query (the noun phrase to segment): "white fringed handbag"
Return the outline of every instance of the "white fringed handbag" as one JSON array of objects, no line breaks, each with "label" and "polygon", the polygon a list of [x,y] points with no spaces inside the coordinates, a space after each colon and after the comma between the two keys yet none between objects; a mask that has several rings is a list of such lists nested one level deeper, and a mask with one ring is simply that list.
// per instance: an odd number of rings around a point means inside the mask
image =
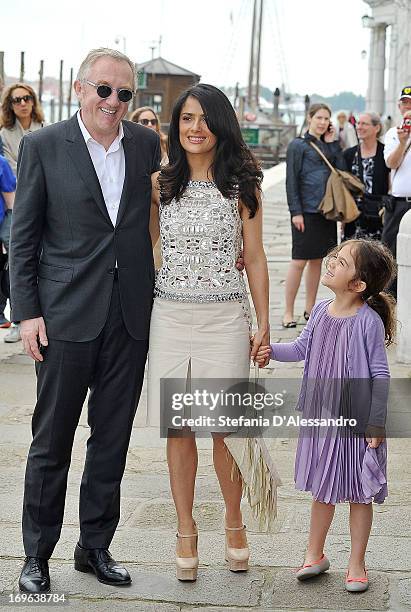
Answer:
[{"label": "white fringed handbag", "polygon": [[[268,532],[272,530],[274,520],[277,514],[277,489],[282,483],[270,452],[262,434],[258,436],[251,435],[251,427],[244,427],[239,431],[229,435],[224,440],[229,453],[234,460],[231,478],[242,477],[243,497],[247,499],[254,517],[258,522],[260,531]],[[258,380],[258,363],[255,367],[254,386]]]}]

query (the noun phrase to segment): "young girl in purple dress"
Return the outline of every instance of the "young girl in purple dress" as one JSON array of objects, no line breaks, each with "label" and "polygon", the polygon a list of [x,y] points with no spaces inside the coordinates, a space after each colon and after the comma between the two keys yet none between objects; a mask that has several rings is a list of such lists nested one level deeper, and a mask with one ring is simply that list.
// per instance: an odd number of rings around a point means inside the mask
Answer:
[{"label": "young girl in purple dress", "polygon": [[[350,505],[351,552],[345,583],[347,591],[365,591],[368,587],[368,578],[365,566],[365,554],[372,523],[372,501],[382,504],[387,494],[386,465],[386,443],[384,429],[389,380],[389,372],[385,347],[393,341],[394,327],[394,299],[383,291],[395,276],[395,264],[390,252],[380,242],[365,240],[350,240],[333,250],[327,259],[327,270],[321,282],[333,291],[335,298],[316,303],[305,329],[294,342],[261,346],[256,359],[261,365],[268,356],[279,361],[305,361],[302,387],[298,409],[302,410],[304,418],[335,416],[335,405],[341,415],[341,408],[346,404],[345,415],[357,418],[358,426],[353,428],[336,426],[301,428],[295,462],[295,482],[298,489],[311,492],[313,496],[309,539],[304,564],[297,572],[297,579],[302,580],[318,575],[331,566],[323,551],[325,540],[333,518],[336,503],[349,501]],[[345,402],[340,390],[351,388],[350,402]],[[340,395],[334,392],[339,381]]]}]

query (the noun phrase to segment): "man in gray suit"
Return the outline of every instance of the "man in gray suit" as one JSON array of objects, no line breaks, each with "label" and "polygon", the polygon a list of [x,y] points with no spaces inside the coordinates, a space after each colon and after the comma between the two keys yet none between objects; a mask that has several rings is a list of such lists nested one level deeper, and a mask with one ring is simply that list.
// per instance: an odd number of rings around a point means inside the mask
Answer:
[{"label": "man in gray suit", "polygon": [[75,570],[94,573],[101,582],[112,585],[127,585],[132,581],[126,569],[117,564],[107,551],[119,520],[120,488],[135,411],[142,384],[146,358],[154,276],[152,249],[149,233],[151,175],[159,169],[160,152],[159,139],[153,130],[123,120],[134,91],[135,79],[133,63],[123,54],[109,49],[98,49],[90,52],[80,67],[74,87],[82,109],[69,120],[45,128],[25,137],[20,148],[16,197],[13,216],[11,246],[11,298],[14,320],[21,320],[21,334],[26,352],[36,361],[37,399],[32,422],[33,439],[27,461],[23,510],[23,537],[26,557],[19,583],[21,591],[38,593],[50,591],[48,561],[60,536],[73,440],[83,404],[89,389],[88,420],[91,429],[80,493],[80,538],[75,550]]}]

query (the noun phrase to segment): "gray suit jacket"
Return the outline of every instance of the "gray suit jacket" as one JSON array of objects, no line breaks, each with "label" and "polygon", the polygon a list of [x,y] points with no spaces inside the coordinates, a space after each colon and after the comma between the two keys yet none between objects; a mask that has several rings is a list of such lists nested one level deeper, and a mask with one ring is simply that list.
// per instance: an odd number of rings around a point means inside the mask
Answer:
[{"label": "gray suit jacket", "polygon": [[70,120],[52,125],[24,137],[20,148],[16,196],[13,214],[11,237],[10,270],[12,312],[14,321],[44,316],[48,336],[55,339],[81,342],[95,339],[102,329],[107,317],[113,285],[115,261],[118,263],[119,285],[124,320],[129,333],[136,339],[148,338],[154,279],[152,249],[149,231],[151,191],[151,174],[159,169],[160,153],[159,138],[155,132],[135,123],[124,121],[125,180],[115,228],[111,223],[96,173],[75,115]]}]

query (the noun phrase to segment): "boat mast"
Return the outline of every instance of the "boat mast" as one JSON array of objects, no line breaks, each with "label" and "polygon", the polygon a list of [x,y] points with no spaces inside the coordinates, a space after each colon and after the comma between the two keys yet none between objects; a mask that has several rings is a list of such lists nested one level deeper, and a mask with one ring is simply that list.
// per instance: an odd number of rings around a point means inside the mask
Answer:
[{"label": "boat mast", "polygon": [[251,40],[250,58],[248,87],[247,100],[249,107],[252,108],[253,106],[253,91],[254,69],[254,53],[256,17],[257,7],[257,0],[254,0],[253,15],[252,25]]},{"label": "boat mast", "polygon": [[264,0],[254,0],[252,26],[249,73],[247,101],[250,109],[255,112],[258,108],[259,100],[260,74],[261,46],[263,15],[263,8]]},{"label": "boat mast", "polygon": [[259,18],[258,41],[257,55],[256,68],[256,80],[255,99],[255,103],[257,109],[259,105],[260,76],[260,69],[261,47],[262,32],[263,14],[263,8],[264,0],[260,0],[260,13]]}]

